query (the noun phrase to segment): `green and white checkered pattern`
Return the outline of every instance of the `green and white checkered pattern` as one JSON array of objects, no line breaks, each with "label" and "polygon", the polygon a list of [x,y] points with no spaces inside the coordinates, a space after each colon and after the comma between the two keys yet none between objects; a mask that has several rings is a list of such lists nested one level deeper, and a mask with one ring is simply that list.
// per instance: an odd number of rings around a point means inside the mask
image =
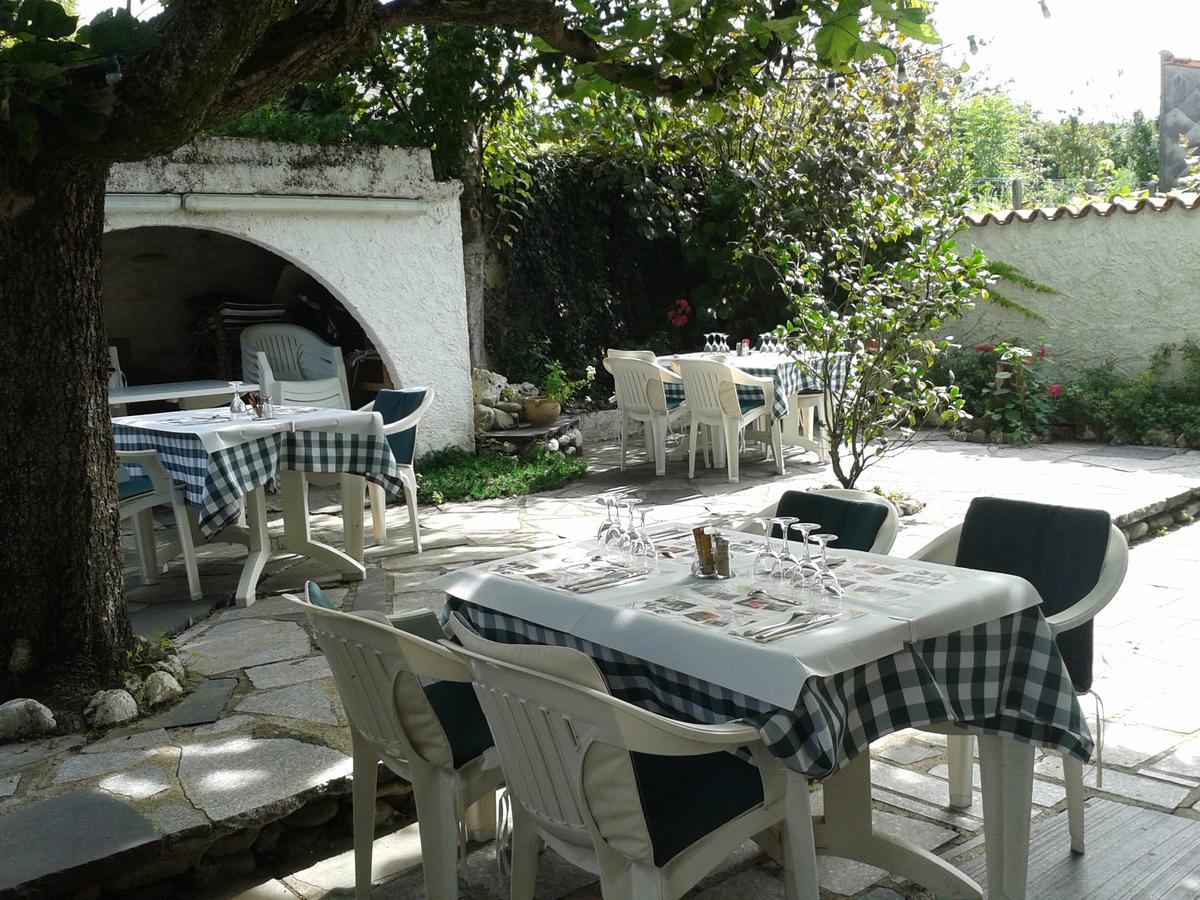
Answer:
[{"label": "green and white checkered pattern", "polygon": [[948,721],[969,723],[987,732],[1007,734],[1034,745],[1060,749],[1086,761],[1092,753],[1092,738],[1052,636],[1039,610],[1032,608],[958,632],[908,645],[900,652],[833,676],[810,678],[803,687],[796,708],[787,710],[556,630],[451,598],[446,609],[460,611],[482,636],[495,641],[568,646],[593,657],[614,695],[661,714],[707,725],[742,719],[756,725],[770,750],[790,768],[815,779],[828,776],[863,750],[875,739],[900,729]]},{"label": "green and white checkered pattern", "polygon": [[311,472],[341,472],[364,475],[367,479],[381,485],[392,498],[402,498],[403,487],[387,441],[381,435],[323,431],[282,432],[266,435],[230,448],[209,453],[197,436],[113,424],[114,438],[118,450],[156,449],[164,466],[175,480],[184,484],[188,503],[199,511],[199,527],[205,536],[211,538],[236,519],[240,511],[239,499],[250,491],[267,484],[281,467]]},{"label": "green and white checkered pattern", "polygon": [[[730,362],[743,372],[758,377],[771,377],[774,383],[773,418],[782,419],[787,415],[789,408],[788,398],[797,394],[820,392],[824,387],[819,372],[823,357],[819,354],[802,354],[798,363],[792,360],[784,360],[768,365],[756,365],[753,357],[733,358]],[[738,399],[744,409],[763,404],[763,392],[761,388],[739,384],[736,388]],[[679,383],[664,384],[667,402],[676,404],[685,399],[683,385]],[[840,365],[833,373],[831,390],[840,390],[844,384],[846,372]]]}]

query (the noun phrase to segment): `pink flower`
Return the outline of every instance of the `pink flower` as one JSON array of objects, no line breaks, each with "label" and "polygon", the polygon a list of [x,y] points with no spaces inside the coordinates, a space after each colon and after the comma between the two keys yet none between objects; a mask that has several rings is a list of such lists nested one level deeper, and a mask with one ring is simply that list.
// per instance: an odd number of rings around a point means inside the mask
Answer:
[{"label": "pink flower", "polygon": [[1039,349],[1037,356],[1040,360],[1041,359],[1045,358],[1048,352],[1048,348],[1043,344]]},{"label": "pink flower", "polygon": [[667,310],[667,317],[670,323],[676,327],[682,327],[688,323],[688,315],[691,311],[691,307],[687,300],[683,298],[678,298]]},{"label": "pink flower", "polygon": [[1048,392],[1051,397],[1059,397],[1062,393],[1062,385],[1059,383],[1055,383],[1048,386]]},{"label": "pink flower", "polygon": [[976,345],[974,349],[981,352],[993,352],[995,349],[994,345],[986,343],[983,343]]}]

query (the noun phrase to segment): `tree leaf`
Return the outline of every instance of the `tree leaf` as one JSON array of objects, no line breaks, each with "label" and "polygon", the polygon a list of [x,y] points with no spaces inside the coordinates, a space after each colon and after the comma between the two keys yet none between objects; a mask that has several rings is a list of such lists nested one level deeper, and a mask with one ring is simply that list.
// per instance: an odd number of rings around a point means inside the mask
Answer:
[{"label": "tree leaf", "polygon": [[36,116],[28,111],[23,110],[16,113],[12,118],[12,124],[17,136],[18,151],[25,160],[31,161],[35,158],[41,147],[41,133],[40,124]]},{"label": "tree leaf", "polygon": [[99,56],[133,57],[150,52],[159,46],[161,38],[156,28],[149,23],[139,21],[124,9],[109,10],[100,13],[87,25],[78,30],[77,41],[88,46]]}]

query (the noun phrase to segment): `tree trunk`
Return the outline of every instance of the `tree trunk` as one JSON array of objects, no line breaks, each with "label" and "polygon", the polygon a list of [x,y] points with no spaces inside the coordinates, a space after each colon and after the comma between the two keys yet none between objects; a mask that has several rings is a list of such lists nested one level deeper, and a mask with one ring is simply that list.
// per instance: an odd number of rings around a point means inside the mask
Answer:
[{"label": "tree trunk", "polygon": [[485,342],[485,283],[487,252],[487,239],[484,226],[483,203],[483,162],[478,130],[474,123],[465,123],[464,128],[464,155],[460,177],[464,189],[460,198],[470,362],[473,367],[488,368]]},{"label": "tree trunk", "polygon": [[0,553],[4,576],[0,581],[0,700],[29,694],[70,700],[119,671],[119,660],[132,638],[125,602],[119,543],[111,427],[107,399],[106,338],[99,292],[99,270],[107,164],[54,157],[44,153],[31,165],[10,152],[0,153],[0,299],[6,320],[0,332],[0,394],[4,402],[0,433],[7,473],[0,480]]}]

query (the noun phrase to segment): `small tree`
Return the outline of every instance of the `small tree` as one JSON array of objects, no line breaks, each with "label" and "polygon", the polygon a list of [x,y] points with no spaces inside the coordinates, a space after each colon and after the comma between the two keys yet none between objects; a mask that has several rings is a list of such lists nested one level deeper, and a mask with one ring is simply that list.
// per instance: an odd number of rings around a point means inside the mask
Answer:
[{"label": "small tree", "polygon": [[[933,335],[973,306],[973,298],[983,294],[986,276],[980,251],[962,258],[952,236],[958,224],[946,219],[913,225],[895,205],[890,210],[860,201],[857,207],[860,223],[836,233],[841,246],[832,260],[812,259],[806,268],[815,275],[835,279],[854,300],[839,309],[817,292],[800,297],[798,314],[785,326],[790,348],[816,355],[816,372],[826,384],[835,385],[823,417],[834,475],[844,487],[853,487],[866,468],[915,439],[917,426],[933,414],[948,422],[958,418],[963,404],[957,387],[932,384],[928,376],[937,356],[949,347],[949,341]],[[880,251],[897,251],[893,259],[880,259]]]}]

